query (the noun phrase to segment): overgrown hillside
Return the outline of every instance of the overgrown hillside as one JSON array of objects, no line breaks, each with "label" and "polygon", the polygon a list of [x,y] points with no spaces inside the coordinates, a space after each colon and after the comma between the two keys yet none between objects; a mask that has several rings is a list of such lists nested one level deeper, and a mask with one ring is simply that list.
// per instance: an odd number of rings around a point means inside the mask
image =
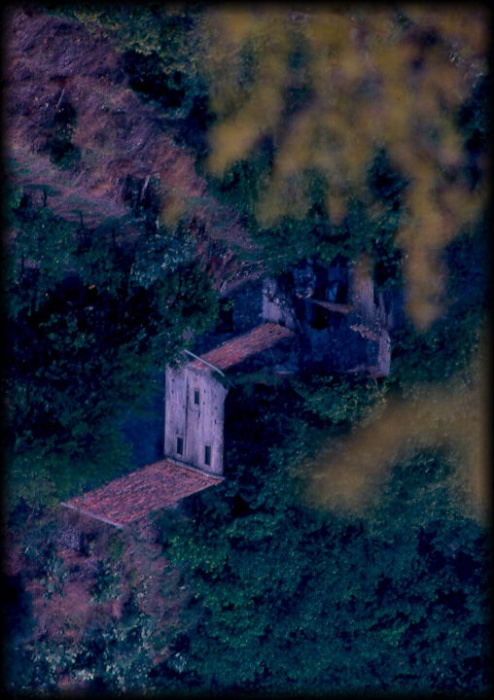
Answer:
[{"label": "overgrown hillside", "polygon": [[[247,244],[246,235],[237,222],[239,217],[209,196],[204,177],[198,174],[195,165],[196,156],[192,149],[176,144],[180,139],[179,121],[169,119],[155,106],[144,105],[134,90],[122,56],[107,38],[92,36],[81,22],[67,16],[52,14],[35,5],[9,7],[5,12],[5,47],[4,94],[5,98],[4,139],[8,173],[16,184],[29,192],[40,192],[43,202],[59,216],[89,229],[111,223],[120,235],[138,236],[143,221],[156,225],[156,218],[173,223],[181,215],[194,225],[208,241],[210,247],[224,240],[240,246]],[[219,255],[228,255],[222,248]]]},{"label": "overgrown hillside", "polygon": [[[154,389],[156,371],[177,357],[182,347],[215,322],[217,289],[228,279],[248,275],[255,248],[239,221],[239,214],[209,194],[205,176],[197,171],[198,152],[184,142],[184,128],[176,109],[164,110],[157,104],[145,105],[133,88],[128,59],[101,31],[91,33],[67,6],[53,12],[35,4],[12,6],[5,11],[5,65],[6,247],[9,254],[4,279],[10,314],[10,355],[16,369],[9,378],[12,433],[8,438],[15,455],[11,488],[33,507],[49,498],[56,499],[131,467],[128,448],[120,442],[114,421]],[[43,482],[32,481],[36,462]]]},{"label": "overgrown hillside", "polygon": [[[488,624],[489,620],[488,383],[490,354],[487,197],[490,74],[486,55],[488,14],[484,6],[297,7],[287,5],[117,4],[56,2],[11,5],[4,12],[5,265],[3,269],[6,327],[6,474],[4,494],[6,641],[4,657],[6,686],[11,693],[262,694],[391,693],[484,694],[490,686]],[[308,371],[285,377],[245,376],[231,383],[226,406],[224,482],[186,500],[177,510],[155,514],[134,530],[117,531],[60,513],[60,501],[142,466],[162,425],[162,369],[218,323],[221,291],[228,282],[262,274],[290,276],[296,266],[366,259],[379,292],[397,292],[405,301],[402,326],[391,329],[391,369],[388,377]]]}]

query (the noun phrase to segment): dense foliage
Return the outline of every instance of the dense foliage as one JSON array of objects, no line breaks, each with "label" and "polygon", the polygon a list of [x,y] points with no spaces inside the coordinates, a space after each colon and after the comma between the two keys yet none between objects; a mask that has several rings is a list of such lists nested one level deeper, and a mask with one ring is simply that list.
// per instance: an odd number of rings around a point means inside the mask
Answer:
[{"label": "dense foliage", "polygon": [[[67,14],[118,47],[131,87],[177,130],[177,140],[189,146],[213,196],[236,211],[257,247],[244,257],[261,256],[266,269],[279,273],[312,256],[329,263],[338,253],[353,261],[364,251],[372,256],[377,288],[391,290],[422,282],[410,320],[392,334],[393,358],[388,379],[310,374],[268,384],[240,381],[230,389],[226,411],[225,482],[188,500],[180,515],[159,516],[161,542],[148,550],[116,533],[95,558],[92,541],[82,538],[77,554],[91,564],[91,585],[83,601],[95,617],[66,620],[52,637],[34,615],[34,591],[53,607],[67,605],[81,564],[66,570],[52,537],[57,521],[32,517],[67,495],[107,481],[136,465],[124,436],[122,418],[150,401],[158,369],[177,360],[188,339],[210,327],[216,316],[217,297],[196,258],[185,218],[173,228],[157,227],[157,202],[140,204],[131,211],[140,234],[135,245],[121,239],[112,223],[91,231],[68,224],[32,195],[14,189],[6,212],[10,235],[5,280],[8,349],[7,410],[8,495],[10,523],[28,524],[20,536],[24,572],[8,579],[7,610],[12,639],[6,654],[11,691],[56,693],[64,682],[91,692],[272,693],[382,692],[468,694],[487,692],[490,685],[487,593],[490,584],[488,528],[465,508],[459,466],[477,465],[478,440],[485,437],[484,374],[475,372],[477,357],[487,355],[482,342],[488,305],[487,224],[482,215],[488,122],[482,11],[383,8],[375,13],[327,8],[220,11],[203,6],[55,4],[53,11]],[[337,494],[336,475],[350,494],[366,485],[358,471],[367,459],[384,463],[378,496],[364,508],[328,507],[322,485]],[[71,140],[75,115],[65,110],[48,146],[50,160],[62,168],[76,169],[80,160]],[[163,604],[185,589],[179,613]],[[375,455],[362,437],[379,436]],[[167,579],[168,557],[180,574]]]},{"label": "dense foliage", "polygon": [[324,178],[319,169],[313,168],[305,173],[305,188],[308,205],[303,217],[286,214],[270,225],[261,225],[256,216],[256,209],[268,184],[272,172],[275,149],[274,142],[266,138],[257,149],[232,164],[221,177],[208,174],[208,180],[212,191],[219,200],[235,207],[242,216],[242,220],[253,239],[262,246],[264,264],[276,274],[304,258],[316,256],[329,264],[339,254],[354,262],[363,251],[371,253],[374,263],[376,282],[381,288],[402,285],[402,253],[395,238],[403,215],[403,195],[408,183],[392,166],[384,149],[377,149],[369,166],[367,178],[370,193],[366,201],[354,191],[349,195],[347,216],[339,223],[332,222],[327,205]]},{"label": "dense foliage", "polygon": [[[22,570],[5,578],[4,619],[10,642],[2,651],[2,678],[8,691],[14,691],[15,696],[41,694],[56,697],[63,687],[82,687],[90,693],[145,692],[157,662],[167,656],[167,646],[175,636],[177,612],[184,589],[179,572],[170,571],[161,547],[137,541],[132,533],[106,532],[100,528],[88,529],[61,527],[62,521],[53,514],[37,524],[26,537],[13,543],[14,547],[22,546]],[[71,547],[67,547],[67,537],[72,540]]]},{"label": "dense foliage", "polygon": [[180,641],[186,664],[171,686],[234,692],[373,692],[461,692],[484,691],[488,688],[487,661],[488,567],[486,534],[482,527],[461,515],[447,487],[450,467],[441,452],[424,452],[396,466],[372,518],[332,514],[309,507],[303,498],[297,473],[302,455],[311,452],[320,437],[310,418],[280,418],[289,390],[281,392],[258,391],[253,399],[239,396],[237,410],[249,419],[249,433],[256,437],[250,453],[238,427],[227,484],[201,497],[191,510],[192,516],[172,538],[172,555],[194,573],[195,606],[202,600],[202,618],[194,634]]},{"label": "dense foliage", "polygon": [[79,230],[59,218],[45,206],[35,206],[27,194],[12,205],[11,222],[14,231],[5,278],[9,367],[6,380],[9,414],[8,446],[13,460],[9,481],[10,504],[14,508],[21,498],[35,508],[51,496],[58,499],[86,485],[107,480],[132,466],[127,445],[123,442],[118,420],[123,410],[146,400],[154,385],[156,372],[163,368],[163,363],[176,361],[190,334],[200,332],[214,322],[216,301],[207,277],[194,258],[183,221],[174,232],[144,229],[135,246],[116,241],[115,230],[102,227],[96,231]]}]

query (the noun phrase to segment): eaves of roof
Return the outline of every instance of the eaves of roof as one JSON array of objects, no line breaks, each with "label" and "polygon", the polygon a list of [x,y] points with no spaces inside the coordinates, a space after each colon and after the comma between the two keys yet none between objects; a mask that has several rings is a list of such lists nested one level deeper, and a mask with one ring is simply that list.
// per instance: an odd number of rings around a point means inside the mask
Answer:
[{"label": "eaves of roof", "polygon": [[[294,335],[294,332],[286,327],[272,322],[265,322],[248,333],[234,338],[201,356],[201,359],[221,370],[225,370],[241,363],[251,357],[259,354],[273,347],[283,340]],[[191,362],[191,366],[199,368],[205,365],[198,360]]]}]

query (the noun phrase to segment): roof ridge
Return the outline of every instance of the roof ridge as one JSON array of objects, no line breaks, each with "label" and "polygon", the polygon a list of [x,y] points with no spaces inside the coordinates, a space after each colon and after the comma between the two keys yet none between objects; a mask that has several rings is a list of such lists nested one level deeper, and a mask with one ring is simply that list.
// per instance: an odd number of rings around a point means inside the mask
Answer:
[{"label": "roof ridge", "polygon": [[221,370],[226,369],[240,363],[249,357],[262,352],[272,347],[282,340],[295,335],[293,330],[272,321],[266,321],[243,334],[235,336],[200,356],[200,360],[195,360],[189,364],[194,367],[201,367],[201,360],[215,365]]}]

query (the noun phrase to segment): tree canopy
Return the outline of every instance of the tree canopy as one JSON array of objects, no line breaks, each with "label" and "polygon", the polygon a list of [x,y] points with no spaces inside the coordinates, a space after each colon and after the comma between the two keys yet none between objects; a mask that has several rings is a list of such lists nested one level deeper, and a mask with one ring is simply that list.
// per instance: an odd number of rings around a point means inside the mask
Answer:
[{"label": "tree canopy", "polygon": [[[362,223],[355,210],[364,210],[366,237],[358,245],[379,247],[391,228],[396,251],[384,251],[389,263],[399,250],[407,289],[407,309],[416,326],[424,331],[444,313],[446,273],[442,252],[455,237],[475,222],[487,202],[487,98],[489,87],[487,56],[488,17],[484,6],[430,8],[412,4],[374,8],[307,5],[302,11],[283,5],[208,7],[199,5],[162,7],[155,3],[126,7],[86,3],[75,10],[64,7],[91,30],[107,36],[126,57],[126,69],[135,90],[181,120],[184,139],[198,150],[204,170],[221,183],[221,191],[235,196],[237,207],[249,213],[255,229],[266,230],[262,243],[285,240],[289,252],[294,238],[299,258],[311,247],[299,242],[316,237],[317,247],[346,239],[351,249]],[[314,218],[315,199],[319,214]]]},{"label": "tree canopy", "polygon": [[[329,220],[335,225],[345,220],[351,199],[356,195],[364,201],[372,217],[382,217],[383,203],[374,197],[367,177],[378,152],[384,149],[394,170],[408,183],[403,193],[403,211],[396,238],[404,253],[404,271],[408,286],[408,311],[418,327],[426,328],[441,315],[444,269],[439,253],[461,230],[474,221],[486,202],[485,155],[480,155],[483,128],[479,122],[474,128],[465,105],[485,94],[487,70],[487,18],[484,7],[475,4],[469,7],[445,6],[438,9],[415,5],[372,8],[309,5],[299,12],[285,6],[210,8],[203,20],[212,38],[205,62],[215,120],[210,131],[211,150],[207,164],[212,173],[221,177],[237,162],[249,158],[268,141],[274,145],[273,155],[254,210],[261,226],[272,225],[288,215],[303,220],[310,206],[310,174],[315,169],[323,180]],[[386,181],[377,177],[380,190],[386,190]],[[476,174],[472,181],[472,165]]]},{"label": "tree canopy", "polygon": [[189,509],[190,519],[176,526],[170,535],[172,558],[193,573],[195,597],[190,602],[190,611],[202,611],[197,629],[179,642],[185,664],[179,673],[166,675],[172,688],[188,687],[203,692],[260,693],[415,692],[466,692],[486,690],[488,683],[486,668],[486,534],[482,526],[463,514],[449,487],[451,466],[439,450],[430,450],[402,460],[396,467],[371,515],[337,514],[307,506],[298,476],[301,456],[310,454],[319,432],[304,415],[298,398],[289,399],[292,419],[279,417],[278,402],[287,402],[287,386],[282,394],[271,388],[257,391],[254,398],[238,394],[239,410],[249,418],[249,435],[256,435],[256,445],[271,445],[267,450],[246,451],[245,431],[240,424],[228,452],[232,457],[228,481],[213,491],[203,493]]}]

